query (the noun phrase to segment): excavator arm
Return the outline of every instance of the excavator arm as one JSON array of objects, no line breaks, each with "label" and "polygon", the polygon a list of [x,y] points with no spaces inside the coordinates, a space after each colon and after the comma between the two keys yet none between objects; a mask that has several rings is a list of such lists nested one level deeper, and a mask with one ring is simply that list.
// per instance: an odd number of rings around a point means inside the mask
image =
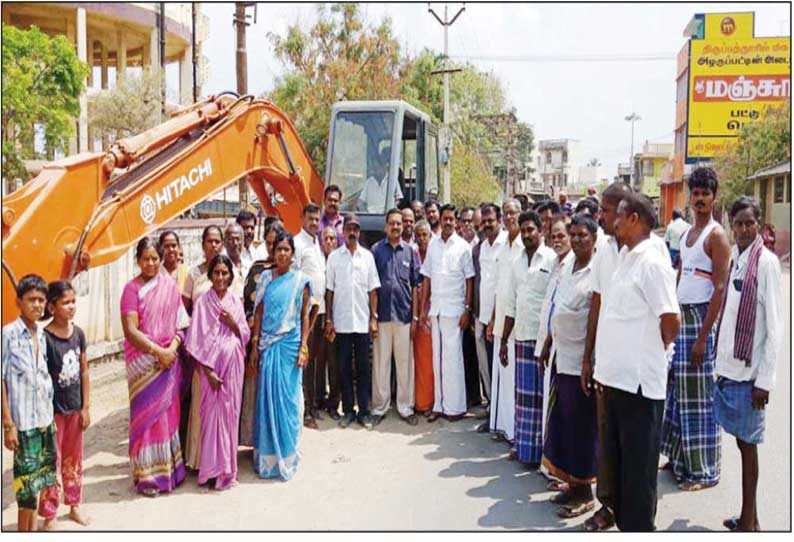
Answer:
[{"label": "excavator arm", "polygon": [[[17,280],[29,273],[36,273],[48,281],[60,278],[71,278],[90,267],[109,263],[122,255],[139,240],[225,186],[245,176],[267,212],[279,215],[291,232],[300,230],[302,207],[310,201],[322,201],[323,181],[312,165],[309,155],[289,118],[271,102],[246,96],[240,98],[222,95],[208,98],[182,111],[168,121],[141,134],[119,141],[106,153],[82,153],[47,165],[37,177],[4,199],[2,209],[2,256],[3,324],[10,322],[16,315],[14,288]],[[281,196],[282,203],[272,206],[268,188]]]}]

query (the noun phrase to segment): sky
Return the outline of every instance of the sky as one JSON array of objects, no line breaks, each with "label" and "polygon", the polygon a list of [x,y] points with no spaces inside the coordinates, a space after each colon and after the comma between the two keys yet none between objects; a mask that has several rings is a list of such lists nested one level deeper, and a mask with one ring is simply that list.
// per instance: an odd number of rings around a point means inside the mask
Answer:
[{"label": "sky", "polygon": [[[687,3],[667,4],[466,4],[464,12],[449,29],[449,53],[454,61],[468,60],[479,69],[494,73],[505,86],[510,104],[515,107],[519,120],[532,124],[537,139],[567,138],[580,140],[582,166],[591,158],[599,158],[611,178],[617,173],[617,164],[629,161],[631,142],[631,126],[624,118],[634,111],[642,118],[635,125],[634,150],[638,151],[646,140],[655,143],[672,143],[675,108],[675,56],[685,42],[682,32],[694,13],[755,11],[755,36],[790,35],[789,4],[756,3],[752,4]],[[258,3],[256,23],[248,27],[247,40],[249,93],[258,95],[273,88],[275,79],[284,73],[284,68],[274,56],[267,33],[285,34],[289,25],[297,23],[306,29],[316,21],[315,4]],[[429,12],[427,4],[385,4],[362,4],[362,13],[373,26],[387,15],[404,52],[413,55],[426,48],[443,53],[443,28]],[[232,23],[234,3],[203,3],[200,8],[210,19],[209,37],[202,50],[209,61],[209,78],[202,91],[206,95],[235,88],[235,31]],[[581,57],[626,57],[666,57],[660,60],[581,61]],[[442,16],[445,4],[435,3],[430,5]],[[450,18],[462,4],[449,3]],[[510,57],[525,57],[522,61],[509,61]],[[572,57],[578,61],[562,61]]]}]

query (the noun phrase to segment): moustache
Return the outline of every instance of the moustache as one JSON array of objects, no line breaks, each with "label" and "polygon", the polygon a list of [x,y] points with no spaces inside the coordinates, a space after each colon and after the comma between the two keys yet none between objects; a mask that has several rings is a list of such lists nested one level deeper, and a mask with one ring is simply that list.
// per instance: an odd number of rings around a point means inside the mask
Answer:
[{"label": "moustache", "polygon": [[705,203],[701,201],[697,201],[695,204],[696,207],[702,207],[706,204]]}]

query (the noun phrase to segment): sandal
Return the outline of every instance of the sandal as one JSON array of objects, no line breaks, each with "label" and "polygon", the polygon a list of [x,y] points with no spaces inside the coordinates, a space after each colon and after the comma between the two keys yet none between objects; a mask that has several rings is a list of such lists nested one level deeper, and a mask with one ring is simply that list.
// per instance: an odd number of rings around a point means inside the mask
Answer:
[{"label": "sandal", "polygon": [[672,461],[668,461],[658,468],[658,470],[667,471],[671,471],[673,470]]},{"label": "sandal", "polygon": [[607,507],[602,506],[599,510],[584,522],[583,527],[585,531],[591,532],[604,531],[612,528],[615,524],[614,516]]},{"label": "sandal", "polygon": [[439,413],[433,412],[427,417],[427,421],[428,423],[432,423],[439,419],[442,415]]},{"label": "sandal", "polygon": [[551,491],[560,492],[564,492],[569,490],[569,486],[566,482],[556,479],[550,478],[547,482],[547,490]]},{"label": "sandal", "polygon": [[692,492],[710,488],[716,486],[718,482],[707,483],[687,481],[683,481],[677,485],[679,490],[688,492]]},{"label": "sandal", "polygon": [[145,496],[151,498],[157,497],[159,495],[159,491],[155,488],[147,488],[143,489],[141,493]]},{"label": "sandal", "polygon": [[564,519],[573,518],[580,516],[594,509],[595,505],[595,500],[591,500],[589,501],[583,501],[561,506],[557,512],[557,516]]},{"label": "sandal", "polygon": [[560,492],[551,497],[549,500],[551,503],[559,505],[566,505],[570,503],[572,496],[570,490],[566,488],[566,490]]}]

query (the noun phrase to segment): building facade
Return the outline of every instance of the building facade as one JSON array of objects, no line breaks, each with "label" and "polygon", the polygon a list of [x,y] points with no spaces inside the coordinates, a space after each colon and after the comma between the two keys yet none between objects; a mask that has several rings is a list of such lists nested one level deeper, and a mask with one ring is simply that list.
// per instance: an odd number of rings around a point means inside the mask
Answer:
[{"label": "building facade", "polygon": [[769,167],[761,169],[747,179],[752,182],[753,194],[761,207],[763,224],[769,224],[775,229],[775,252],[780,256],[790,255],[791,247],[790,243],[791,217],[791,164],[788,160]]},{"label": "building facade", "polygon": [[648,143],[647,140],[643,146],[642,152],[635,154],[633,165],[633,188],[637,191],[642,193],[653,199],[658,199],[660,196],[660,187],[663,176],[663,170],[666,164],[672,160],[673,156],[673,143]]},{"label": "building facade", "polygon": [[537,180],[542,183],[547,192],[551,191],[555,194],[569,186],[579,184],[580,148],[580,141],[572,139],[553,139],[538,141],[537,168]]}]

